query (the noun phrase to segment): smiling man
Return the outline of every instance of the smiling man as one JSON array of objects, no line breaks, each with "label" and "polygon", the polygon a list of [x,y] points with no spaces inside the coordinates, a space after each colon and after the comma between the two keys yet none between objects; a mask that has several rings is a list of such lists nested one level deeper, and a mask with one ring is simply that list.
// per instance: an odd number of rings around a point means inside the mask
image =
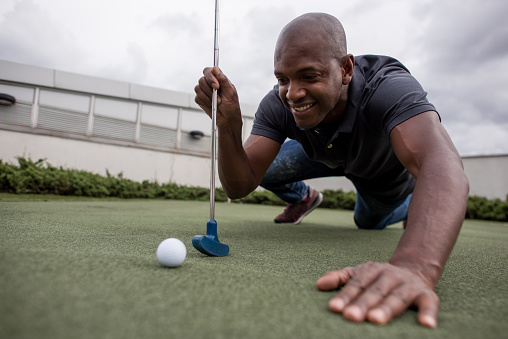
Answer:
[{"label": "smiling man", "polygon": [[207,114],[211,115],[212,88],[219,90],[217,121],[218,133],[219,175],[224,189],[230,198],[242,198],[260,185],[270,190],[289,204],[284,212],[275,218],[275,222],[297,224],[322,201],[322,195],[301,180],[330,176],[344,176],[351,180],[357,191],[354,219],[358,227],[364,229],[380,229],[402,220],[407,227],[388,263],[371,262],[326,273],[316,284],[319,290],[342,289],[329,303],[330,310],[341,314],[350,321],[385,324],[412,306],[418,307],[418,320],[423,326],[436,327],[439,302],[434,290],[458,236],[464,218],[469,185],[459,155],[441,123],[436,109],[426,98],[426,92],[401,63],[391,57],[370,55],[354,57],[347,53],[345,32],[336,17],[320,13],[308,13],[293,20],[280,33],[275,49],[274,70],[278,83],[259,104],[250,138],[242,145],[242,118],[236,89],[218,67],[207,68],[195,89],[197,102]]}]

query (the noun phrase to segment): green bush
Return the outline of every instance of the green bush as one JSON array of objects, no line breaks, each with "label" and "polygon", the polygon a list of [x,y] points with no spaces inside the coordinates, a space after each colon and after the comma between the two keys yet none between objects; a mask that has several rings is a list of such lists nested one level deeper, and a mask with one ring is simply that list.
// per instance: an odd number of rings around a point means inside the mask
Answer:
[{"label": "green bush", "polygon": [[[140,183],[124,178],[122,173],[115,176],[108,172],[103,176],[85,171],[59,168],[50,165],[43,158],[35,161],[18,156],[18,166],[8,164],[0,160],[0,192],[21,194],[26,193],[94,197],[117,197],[126,199],[139,198],[152,198],[209,201],[209,188],[181,186],[174,183],[159,184],[155,182],[144,181]],[[466,218],[499,221],[508,221],[508,201],[503,202],[499,199],[489,200],[483,197],[470,196],[467,205]],[[356,202],[356,193],[339,190],[324,190],[321,208],[337,208],[353,210]],[[241,199],[234,201],[238,202],[271,205],[287,205],[271,192],[263,190],[253,192]],[[216,189],[215,195],[216,201],[227,201],[227,197],[223,189]]]},{"label": "green bush", "polygon": [[320,207],[329,208],[340,208],[349,210],[353,210],[356,202],[356,192],[344,192],[341,190],[323,190],[323,201]]},{"label": "green bush", "polygon": [[[18,167],[0,161],[0,191],[19,194],[24,193],[95,197],[116,197],[128,199],[133,198],[158,198],[188,200],[198,200],[202,201],[209,200],[209,189],[205,188],[181,186],[173,183],[159,184],[155,182],[144,181],[140,183],[124,178],[122,173],[114,177],[106,170],[106,176],[102,176],[88,172],[54,167],[47,163],[44,158],[34,162],[30,159],[18,157]],[[322,207],[333,208],[353,209],[356,197],[355,193],[349,192],[325,190]],[[271,192],[263,190],[252,192],[244,198],[236,200],[234,202],[284,206],[286,204]],[[216,189],[215,195],[216,201],[227,201],[227,197],[223,189]]]},{"label": "green bush", "polygon": [[255,204],[272,205],[276,205],[285,206],[286,203],[269,191],[264,190],[260,191],[256,191],[258,190],[252,192],[244,198],[236,200],[235,201]]},{"label": "green bush", "polygon": [[470,196],[467,203],[466,218],[472,219],[476,219],[498,221],[508,221],[508,201],[503,202],[499,199],[489,200],[486,197]]},{"label": "green bush", "polygon": [[40,194],[48,194],[93,197],[116,197],[128,199],[133,198],[155,198],[205,200],[209,198],[209,189],[181,186],[171,183],[160,185],[155,182],[144,181],[141,183],[123,178],[122,172],[115,177],[108,172],[103,176],[84,171],[59,168],[51,166],[43,158],[36,161],[17,157],[19,166],[14,166],[0,161],[0,191],[19,194],[23,193]]}]

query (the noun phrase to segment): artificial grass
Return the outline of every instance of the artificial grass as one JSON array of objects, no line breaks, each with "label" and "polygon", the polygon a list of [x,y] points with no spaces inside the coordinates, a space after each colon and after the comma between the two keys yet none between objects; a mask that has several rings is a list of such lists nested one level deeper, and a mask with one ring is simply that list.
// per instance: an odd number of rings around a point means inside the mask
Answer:
[{"label": "artificial grass", "polygon": [[[81,201],[54,200],[49,196],[43,201],[6,202],[10,195],[1,195],[0,207],[0,338],[308,338],[329,337],[354,338],[503,338],[508,332],[508,287],[506,271],[508,230],[507,223],[466,221],[454,251],[437,289],[442,302],[438,328],[432,331],[416,324],[416,311],[408,311],[386,326],[350,323],[327,310],[327,302],[335,292],[317,292],[315,282],[324,272],[369,261],[384,261],[389,258],[403,231],[399,225],[380,231],[363,231],[355,229],[351,211],[317,209],[299,225],[276,225],[271,221],[281,207],[216,203],[216,214],[220,240],[231,247],[230,255],[223,258],[206,257],[192,248],[191,240],[194,235],[204,234],[210,205],[206,202],[146,200],[115,200],[88,199]],[[187,245],[187,259],[181,267],[174,269],[162,268],[155,259],[156,246],[167,237],[177,237]]]}]

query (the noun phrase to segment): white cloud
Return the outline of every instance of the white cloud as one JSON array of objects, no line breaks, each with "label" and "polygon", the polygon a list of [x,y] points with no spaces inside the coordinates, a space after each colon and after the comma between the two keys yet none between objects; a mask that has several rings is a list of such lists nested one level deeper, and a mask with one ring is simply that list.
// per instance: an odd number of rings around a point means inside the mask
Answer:
[{"label": "white cloud", "polygon": [[461,155],[483,155],[506,154],[506,147],[508,144],[508,135],[506,132],[508,129],[508,123],[498,124],[487,121],[475,124],[472,124],[468,122],[458,122],[448,125],[444,120],[443,124],[447,129],[450,136]]},{"label": "white cloud", "polygon": [[15,3],[10,11],[3,13],[3,19],[0,23],[0,43],[2,47],[0,50],[0,58],[25,63],[39,65],[44,65],[50,67],[58,67],[70,60],[79,60],[82,56],[81,52],[75,42],[76,38],[72,33],[67,30],[62,28],[56,21],[52,19],[49,11],[30,1],[21,1]]},{"label": "white cloud", "polygon": [[[293,18],[306,12],[328,12],[342,20],[347,33],[350,53],[358,54],[369,53],[390,55],[402,60],[429,93],[429,98],[437,107],[461,154],[508,153],[508,79],[504,73],[508,66],[508,25],[504,17],[508,10],[508,2],[493,0],[421,0],[417,2],[401,0],[361,0],[349,2],[332,2],[328,0],[265,0],[251,1],[221,0],[220,65],[236,86],[242,103],[256,104],[275,83],[273,75],[273,52],[278,33]],[[116,0],[5,0],[0,10],[0,59],[192,93],[203,68],[213,63],[213,40],[214,2],[209,0],[178,1],[146,0],[142,1]]]}]

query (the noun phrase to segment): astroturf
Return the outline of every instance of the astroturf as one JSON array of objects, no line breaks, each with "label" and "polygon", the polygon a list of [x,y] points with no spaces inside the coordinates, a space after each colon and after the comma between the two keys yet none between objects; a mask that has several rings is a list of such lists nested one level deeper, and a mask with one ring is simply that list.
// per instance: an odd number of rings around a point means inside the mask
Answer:
[{"label": "astroturf", "polygon": [[[317,209],[299,225],[275,225],[271,219],[281,211],[281,207],[241,204],[216,203],[216,216],[220,241],[230,246],[230,255],[222,258],[206,257],[191,246],[192,236],[205,233],[209,210],[208,202],[153,200],[120,200],[78,199],[70,201],[60,198],[38,196],[36,200],[5,194],[0,196],[0,338],[332,338],[506,338],[508,331],[508,272],[508,225],[503,223],[466,221],[446,269],[436,290],[441,300],[438,329],[432,330],[417,325],[415,310],[408,311],[386,326],[351,323],[327,310],[327,302],[336,292],[319,292],[315,287],[316,280],[327,271],[370,261],[386,261],[393,251],[403,231],[400,224],[382,231],[360,231],[354,225],[351,211]],[[173,269],[161,267],[155,257],[156,245],[169,236],[181,239],[187,247],[188,255],[181,267]]]}]

